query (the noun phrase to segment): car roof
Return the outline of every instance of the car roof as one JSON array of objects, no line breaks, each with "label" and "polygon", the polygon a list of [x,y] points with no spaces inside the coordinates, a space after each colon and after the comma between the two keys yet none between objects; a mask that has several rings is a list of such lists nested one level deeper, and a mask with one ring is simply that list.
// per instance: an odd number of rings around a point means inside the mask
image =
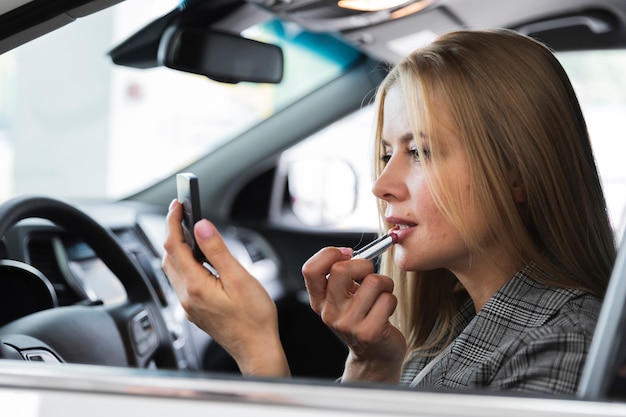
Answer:
[{"label": "car roof", "polygon": [[[246,13],[265,17],[269,11],[282,19],[294,21],[310,30],[337,33],[372,57],[394,63],[421,42],[428,40],[430,36],[458,27],[475,28],[504,27],[542,35],[555,50],[626,47],[626,2],[622,0],[527,0],[514,2],[498,0],[422,0],[408,1],[390,9],[374,12],[348,11],[327,0],[294,0],[286,1],[264,0],[223,0],[219,1],[183,0],[175,13],[195,13],[198,7],[205,9],[246,7]],[[82,17],[113,5],[124,0],[5,0],[0,3],[0,54]]]}]

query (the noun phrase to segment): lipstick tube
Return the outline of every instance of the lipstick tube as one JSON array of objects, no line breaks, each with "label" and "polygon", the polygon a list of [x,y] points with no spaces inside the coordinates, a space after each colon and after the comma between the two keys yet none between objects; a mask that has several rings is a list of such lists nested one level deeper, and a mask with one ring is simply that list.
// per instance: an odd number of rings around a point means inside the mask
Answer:
[{"label": "lipstick tube", "polygon": [[371,261],[373,260],[391,247],[395,243],[397,242],[397,236],[393,233],[388,233],[380,237],[363,247],[353,252],[352,259],[366,259]]}]

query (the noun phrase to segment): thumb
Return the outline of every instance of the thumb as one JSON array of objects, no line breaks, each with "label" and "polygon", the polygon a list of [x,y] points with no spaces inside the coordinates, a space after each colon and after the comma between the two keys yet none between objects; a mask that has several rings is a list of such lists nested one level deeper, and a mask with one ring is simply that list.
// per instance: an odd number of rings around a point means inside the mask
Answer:
[{"label": "thumb", "polygon": [[240,270],[242,267],[236,259],[232,256],[223,239],[213,224],[206,219],[202,219],[195,224],[194,231],[197,243],[200,249],[209,263],[211,263],[219,273],[221,277],[227,276],[231,279],[236,278],[240,275]]}]

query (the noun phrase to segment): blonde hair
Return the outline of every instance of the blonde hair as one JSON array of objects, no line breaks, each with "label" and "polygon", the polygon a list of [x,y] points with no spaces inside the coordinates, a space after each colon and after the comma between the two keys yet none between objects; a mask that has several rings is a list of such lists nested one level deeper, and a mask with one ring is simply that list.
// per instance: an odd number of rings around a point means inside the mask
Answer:
[{"label": "blonde hair", "polygon": [[[615,244],[585,122],[576,96],[565,72],[550,50],[539,42],[511,31],[458,31],[445,34],[429,45],[412,53],[392,69],[380,87],[376,99],[378,115],[376,126],[375,178],[383,171],[381,138],[385,97],[391,86],[401,87],[411,119],[411,127],[417,139],[420,131],[428,132],[430,158],[425,170],[429,187],[441,211],[460,230],[470,250],[481,251],[481,240],[461,222],[462,206],[456,190],[446,185],[444,173],[438,171],[437,154],[443,146],[438,138],[438,115],[431,111],[435,102],[448,111],[468,158],[472,204],[486,216],[490,239],[504,248],[520,268],[533,263],[546,273],[532,278],[552,287],[579,288],[601,297],[604,293],[616,254]],[[426,351],[447,345],[453,336],[450,330],[452,319],[468,296],[449,271],[407,272],[395,267],[391,250],[382,260],[381,272],[394,277],[399,304],[394,319],[407,338],[410,351]],[[525,203],[516,204],[511,185],[511,176],[524,191]],[[381,218],[383,231],[392,227]],[[380,200],[380,214],[384,213],[385,202]]]}]

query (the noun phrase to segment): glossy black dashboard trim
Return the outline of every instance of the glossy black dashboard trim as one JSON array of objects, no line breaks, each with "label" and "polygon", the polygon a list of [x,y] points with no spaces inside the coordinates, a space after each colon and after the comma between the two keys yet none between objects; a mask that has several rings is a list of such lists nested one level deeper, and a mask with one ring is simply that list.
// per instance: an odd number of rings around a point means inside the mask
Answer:
[{"label": "glossy black dashboard trim", "polygon": [[34,0],[1,16],[0,17],[0,39],[6,38],[28,29],[38,24],[51,20],[72,10],[92,2],[92,0]]}]

